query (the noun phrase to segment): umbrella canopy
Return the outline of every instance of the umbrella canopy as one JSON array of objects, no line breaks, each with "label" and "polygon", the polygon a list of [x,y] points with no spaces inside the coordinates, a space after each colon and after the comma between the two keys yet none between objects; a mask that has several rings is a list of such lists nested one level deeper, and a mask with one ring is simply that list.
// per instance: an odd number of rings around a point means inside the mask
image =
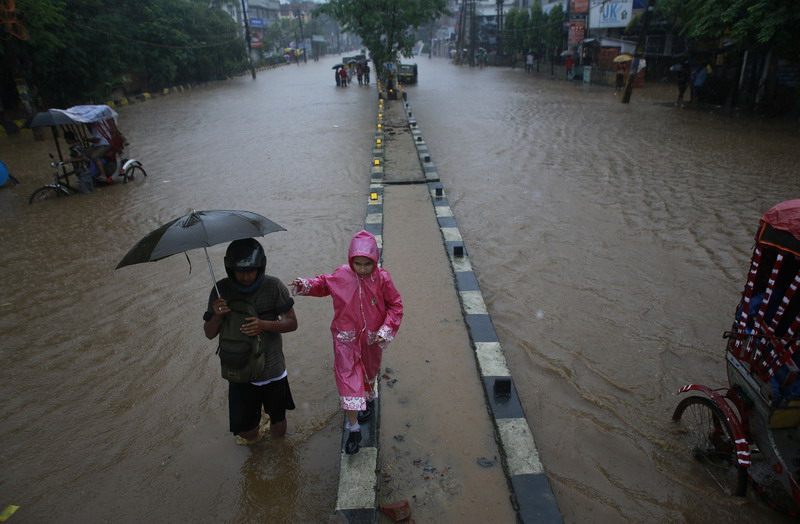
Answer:
[{"label": "umbrella canopy", "polygon": [[343,63],[338,63],[333,66],[332,65],[332,69],[337,69],[345,66],[344,65]]},{"label": "umbrella canopy", "polygon": [[613,59],[613,62],[618,63],[623,62],[627,62],[632,61],[634,57],[632,55],[625,53],[619,55]]},{"label": "umbrella canopy", "polygon": [[55,109],[49,109],[49,110],[37,113],[28,119],[24,126],[26,128],[31,128],[46,127],[62,125],[71,125],[79,123],[74,120],[67,114],[64,111]]},{"label": "umbrella canopy", "polygon": [[575,53],[571,50],[565,50],[559,55],[563,57],[570,56],[571,56]]},{"label": "umbrella canopy", "polygon": [[673,64],[669,69],[669,71],[678,72],[683,71],[683,65],[681,64]]},{"label": "umbrella canopy", "polygon": [[146,235],[133,246],[118,264],[115,269],[139,263],[155,261],[193,249],[204,248],[212,278],[216,286],[216,281],[206,248],[214,245],[239,239],[264,236],[275,231],[286,231],[283,227],[263,216],[249,211],[227,210],[211,210],[207,211],[194,211],[169,222]]},{"label": "umbrella canopy", "polygon": [[349,64],[356,64],[358,60],[352,59],[347,62]]}]

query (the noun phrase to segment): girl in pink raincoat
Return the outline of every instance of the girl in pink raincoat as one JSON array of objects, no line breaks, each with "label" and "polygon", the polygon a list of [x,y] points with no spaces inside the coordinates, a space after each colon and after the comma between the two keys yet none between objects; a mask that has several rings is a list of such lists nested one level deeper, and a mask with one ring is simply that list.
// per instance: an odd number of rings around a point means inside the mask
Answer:
[{"label": "girl in pink raincoat", "polygon": [[381,366],[382,351],[394,338],[401,323],[403,315],[402,299],[387,271],[378,266],[378,248],[374,235],[362,230],[353,237],[348,251],[348,264],[339,267],[331,274],[320,275],[312,279],[297,278],[289,285],[293,287],[293,294],[322,297],[331,295],[333,301],[334,317],[330,328],[333,336],[334,354],[334,372],[342,409],[346,411],[348,422],[346,427],[350,432],[345,448],[347,454],[357,453],[361,438],[359,422],[366,420],[371,416],[374,399],[374,385]]}]

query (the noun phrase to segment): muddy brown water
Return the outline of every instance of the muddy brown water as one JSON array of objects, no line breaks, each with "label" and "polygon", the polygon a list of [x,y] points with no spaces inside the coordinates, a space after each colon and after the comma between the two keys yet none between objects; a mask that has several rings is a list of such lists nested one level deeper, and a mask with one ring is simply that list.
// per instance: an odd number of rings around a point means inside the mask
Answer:
[{"label": "muddy brown water", "polygon": [[[200,320],[212,279],[200,251],[150,264],[113,270],[132,243],[160,224],[192,209],[250,209],[272,218],[289,230],[267,236],[268,272],[285,279],[328,271],[342,263],[348,239],[364,225],[376,92],[356,86],[335,88],[330,62],[294,65],[228,81],[122,108],[119,122],[151,176],[141,185],[104,187],[95,193],[28,207],[27,194],[49,179],[48,144],[18,138],[0,139],[0,157],[23,184],[0,188],[1,251],[0,350],[3,359],[0,503],[22,506],[15,517],[24,522],[174,521],[324,521],[334,508],[339,464],[339,410],[331,370],[328,302],[307,300],[297,310],[302,329],[286,336],[287,362],[298,409],[289,414],[290,436],[281,442],[267,440],[251,448],[236,446],[227,432],[226,390]],[[671,90],[634,91],[632,104],[621,105],[610,88],[567,83],[518,70],[457,68],[443,60],[419,58],[420,83],[408,89],[410,101],[446,189],[565,520],[572,522],[783,521],[752,496],[744,500],[727,498],[700,469],[675,450],[669,420],[679,386],[692,382],[725,387],[722,332],[727,329],[744,279],[757,218],[774,203],[798,196],[798,127],[781,122],[729,117],[671,107]],[[219,279],[224,245],[209,249]]]}]

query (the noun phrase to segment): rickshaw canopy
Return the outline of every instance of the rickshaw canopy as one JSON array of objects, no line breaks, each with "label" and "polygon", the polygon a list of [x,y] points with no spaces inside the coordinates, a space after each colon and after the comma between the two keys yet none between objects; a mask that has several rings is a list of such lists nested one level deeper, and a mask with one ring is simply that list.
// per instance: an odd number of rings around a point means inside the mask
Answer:
[{"label": "rickshaw canopy", "polygon": [[795,199],[780,203],[772,208],[764,214],[761,220],[769,224],[774,228],[788,231],[796,237],[800,238],[800,199]]},{"label": "rickshaw canopy", "polygon": [[761,217],[761,224],[756,239],[759,243],[787,251],[800,257],[800,198],[780,203],[769,210]]},{"label": "rickshaw canopy", "polygon": [[70,117],[73,121],[81,123],[93,123],[100,122],[118,117],[118,113],[106,105],[81,105],[74,106],[64,110],[58,109],[53,109],[50,111],[58,111],[63,113]]},{"label": "rickshaw canopy", "polygon": [[116,119],[119,114],[107,105],[80,105],[64,109],[53,108],[38,113],[30,118],[24,126],[28,128],[48,127],[66,125],[71,125],[85,123],[96,123],[111,119]]}]

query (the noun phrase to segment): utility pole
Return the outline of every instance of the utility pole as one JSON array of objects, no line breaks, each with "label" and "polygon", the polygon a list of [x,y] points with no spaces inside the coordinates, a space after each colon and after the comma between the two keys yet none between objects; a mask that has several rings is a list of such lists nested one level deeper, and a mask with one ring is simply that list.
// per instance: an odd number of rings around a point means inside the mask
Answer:
[{"label": "utility pole", "polygon": [[498,60],[502,53],[502,39],[504,11],[504,0],[496,0],[497,16],[497,50]]},{"label": "utility pole", "polygon": [[251,35],[249,23],[249,17],[246,0],[242,0],[242,4],[243,18],[245,30],[245,37],[247,49],[247,54],[250,66],[252,78],[254,81],[256,78],[256,73],[252,57],[251,39]]},{"label": "utility pole", "polygon": [[303,53],[304,63],[307,63],[307,53],[305,48],[305,44],[303,34],[303,23],[302,18],[303,12],[298,10],[294,12],[298,19],[300,31],[300,37],[298,45],[302,42],[303,48]]},{"label": "utility pole", "polygon": [[458,62],[461,66],[462,62],[461,58],[463,53],[462,52],[465,48],[466,22],[467,24],[467,0],[462,0],[462,5],[460,13],[460,20],[458,32],[457,43],[457,55],[459,58]]},{"label": "utility pole", "polygon": [[655,0],[648,0],[648,5],[642,20],[642,25],[633,60],[625,86],[621,102],[626,104],[630,102],[634,81],[638,70],[640,57],[644,54],[644,50],[647,30],[649,26],[650,19],[654,10]]},{"label": "utility pole", "polygon": [[471,0],[470,5],[470,68],[475,66],[476,43],[477,35],[476,4],[476,0]]}]

